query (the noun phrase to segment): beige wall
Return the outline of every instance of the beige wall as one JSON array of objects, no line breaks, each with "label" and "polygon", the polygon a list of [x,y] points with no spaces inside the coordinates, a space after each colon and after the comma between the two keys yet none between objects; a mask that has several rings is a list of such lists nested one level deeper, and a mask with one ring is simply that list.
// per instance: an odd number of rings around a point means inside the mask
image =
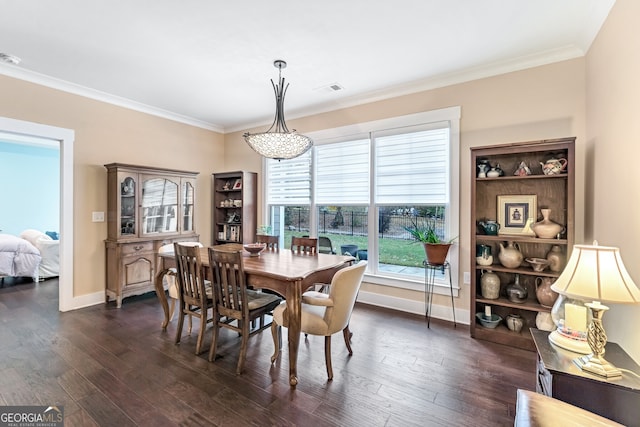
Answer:
[{"label": "beige wall", "polygon": [[[474,169],[470,163],[469,148],[475,146],[569,136],[577,136],[576,156],[579,162],[576,168],[576,201],[577,205],[576,234],[578,242],[582,239],[584,195],[585,96],[585,66],[583,58],[554,64],[409,95],[287,122],[288,126],[304,133],[330,128],[458,105],[462,107],[460,161],[461,202],[460,211],[460,276],[457,280],[462,283],[463,272],[469,270],[470,260],[470,184],[471,174]],[[225,161],[228,167],[260,171],[261,159],[246,145],[239,132],[225,135],[226,157]],[[363,284],[363,290],[418,301],[424,301],[424,295],[418,292],[369,284]],[[470,298],[468,285],[463,285],[460,296],[455,302],[457,307],[469,310]],[[434,303],[444,305],[449,309],[449,303],[445,296],[437,296]]]},{"label": "beige wall", "polygon": [[[640,264],[634,262],[640,255],[640,223],[636,217],[640,203],[634,184],[640,181],[633,160],[636,156],[640,123],[635,116],[639,110],[640,31],[634,26],[640,7],[634,0],[618,0],[587,57],[413,94],[360,106],[288,121],[289,127],[308,132],[457,105],[462,106],[460,161],[460,282],[469,265],[470,178],[473,168],[470,164],[469,147],[501,143],[576,135],[576,242],[595,237],[603,244],[619,246],[631,275],[640,283]],[[74,296],[104,291],[104,240],[106,236],[106,223],[91,223],[91,211],[106,211],[106,173],[102,165],[111,161],[199,171],[196,227],[204,243],[210,243],[210,173],[238,169],[261,172],[261,159],[244,142],[240,132],[223,135],[84,98],[0,75],[0,116],[72,129],[76,132],[74,176],[75,253],[74,258]],[[640,361],[640,340],[634,326],[640,324],[640,310],[635,307],[615,307],[605,315],[605,324],[617,323],[615,328],[609,326],[608,335]],[[422,294],[368,284],[364,289],[422,302]],[[456,305],[469,309],[469,288],[464,284]],[[622,201],[626,202],[622,208],[611,209]],[[436,299],[435,303],[447,304],[445,299]]]},{"label": "beige wall", "polygon": [[104,164],[116,162],[172,168],[200,172],[197,182],[196,228],[203,242],[210,243],[210,173],[222,168],[224,157],[223,135],[141,113],[0,75],[0,116],[75,130],[74,160],[74,296],[103,292],[105,288],[105,255],[104,240],[107,236],[107,223],[91,223],[91,212],[96,211],[107,212],[106,180],[107,176]]},{"label": "beige wall", "polygon": [[[619,247],[626,267],[636,284],[640,285],[640,201],[640,169],[636,165],[640,148],[640,121],[637,116],[640,111],[640,30],[637,23],[640,12],[640,2],[633,0],[617,0],[609,16],[586,57],[587,91],[587,155],[585,168],[587,172],[587,217],[585,235],[588,243],[597,238],[599,244]],[[610,340],[618,343],[640,363],[640,334],[637,329],[640,324],[640,306],[611,305],[611,309],[604,316],[605,327]]]}]

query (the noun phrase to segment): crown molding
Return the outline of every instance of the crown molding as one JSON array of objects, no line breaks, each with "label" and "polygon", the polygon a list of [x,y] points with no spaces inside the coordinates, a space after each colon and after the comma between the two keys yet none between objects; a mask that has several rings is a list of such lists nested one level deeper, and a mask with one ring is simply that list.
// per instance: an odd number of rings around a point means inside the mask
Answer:
[{"label": "crown molding", "polygon": [[[584,51],[573,44],[563,47],[516,58],[465,69],[366,93],[287,112],[288,121],[313,115],[375,102],[397,97],[504,74],[584,56]],[[147,105],[125,98],[99,91],[7,64],[0,64],[0,74],[107,103],[197,127],[225,134],[269,125],[271,120],[224,127]]]},{"label": "crown molding", "polygon": [[118,106],[140,112],[174,121],[192,126],[217,132],[224,133],[224,128],[221,126],[185,116],[128,99],[89,88],[66,81],[28,70],[15,66],[0,64],[0,74],[10,77],[41,85],[50,88]]},{"label": "crown molding", "polygon": [[[287,111],[287,120],[289,121],[309,116],[384,100],[425,91],[509,73],[585,56],[583,50],[573,45],[563,47],[520,57],[469,68],[407,83],[341,99],[317,105],[312,107]],[[269,125],[270,122],[259,122],[225,128],[225,133],[234,132]]]}]

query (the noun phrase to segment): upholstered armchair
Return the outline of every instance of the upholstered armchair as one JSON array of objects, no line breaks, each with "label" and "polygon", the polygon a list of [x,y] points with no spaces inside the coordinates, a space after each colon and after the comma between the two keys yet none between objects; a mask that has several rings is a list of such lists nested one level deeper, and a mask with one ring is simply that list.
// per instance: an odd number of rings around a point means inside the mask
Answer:
[{"label": "upholstered armchair", "polygon": [[[325,356],[326,368],[329,381],[333,378],[331,358],[331,336],[341,330],[350,356],[353,352],[350,344],[351,336],[349,329],[349,323],[351,315],[367,264],[366,260],[340,270],[334,276],[331,283],[329,294],[314,291],[306,292],[302,299],[301,326],[301,332],[325,337]],[[271,359],[272,363],[276,360],[280,352],[281,340],[281,326],[287,327],[286,301],[275,308],[273,313],[272,332],[275,350]]]}]

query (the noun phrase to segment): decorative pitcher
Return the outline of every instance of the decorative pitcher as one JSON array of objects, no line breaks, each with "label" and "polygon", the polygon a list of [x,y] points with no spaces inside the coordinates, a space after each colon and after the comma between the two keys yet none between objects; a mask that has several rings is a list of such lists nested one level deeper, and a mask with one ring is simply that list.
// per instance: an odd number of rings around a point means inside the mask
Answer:
[{"label": "decorative pitcher", "polygon": [[568,161],[564,158],[556,159],[553,158],[548,160],[544,163],[540,162],[541,167],[542,165],[542,170],[545,175],[556,175],[562,173],[565,169],[567,165]]},{"label": "decorative pitcher", "polygon": [[519,249],[518,244],[513,242],[509,241],[506,247],[500,242],[500,249],[498,257],[500,262],[504,267],[509,268],[518,268],[521,264],[523,260],[523,255]]},{"label": "decorative pitcher", "polygon": [[479,226],[480,226],[486,235],[497,235],[500,227],[500,224],[493,220],[488,220],[486,221],[478,221]]},{"label": "decorative pitcher", "polygon": [[542,306],[547,307],[552,307],[558,297],[559,294],[552,290],[551,287],[555,280],[550,277],[538,277],[535,279],[536,287],[536,297],[538,301]]}]

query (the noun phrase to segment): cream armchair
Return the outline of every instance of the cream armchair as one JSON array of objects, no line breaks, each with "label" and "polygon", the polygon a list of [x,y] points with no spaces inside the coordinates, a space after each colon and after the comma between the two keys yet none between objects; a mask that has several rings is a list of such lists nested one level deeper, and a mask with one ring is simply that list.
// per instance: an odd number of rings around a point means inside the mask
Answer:
[{"label": "cream armchair", "polygon": [[[302,301],[301,324],[301,332],[325,337],[325,355],[326,367],[329,381],[333,378],[331,359],[331,336],[339,331],[343,331],[344,340],[350,355],[353,353],[350,344],[351,334],[349,330],[349,323],[351,315],[367,264],[366,260],[340,270],[334,276],[331,283],[329,294],[313,291],[305,292]],[[275,350],[271,359],[272,363],[276,360],[280,352],[281,340],[281,326],[287,327],[286,301],[275,308],[271,327]]]}]

